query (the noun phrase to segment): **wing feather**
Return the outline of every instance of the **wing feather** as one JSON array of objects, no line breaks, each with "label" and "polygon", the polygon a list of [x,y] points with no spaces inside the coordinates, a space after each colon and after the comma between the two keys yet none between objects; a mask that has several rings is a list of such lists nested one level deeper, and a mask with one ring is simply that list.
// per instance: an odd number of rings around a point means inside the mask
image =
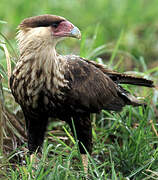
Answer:
[{"label": "wing feather", "polygon": [[69,104],[78,111],[83,111],[83,110],[92,112],[96,112],[101,110],[102,109],[120,111],[125,104],[124,100],[119,96],[120,90],[119,92],[118,87],[116,83],[107,75],[103,73],[100,69],[96,67],[92,64],[87,62],[82,59],[78,58],[73,59],[75,58],[72,56],[67,56],[68,69],[65,75],[66,80],[68,80],[70,89],[68,93],[67,94],[68,98],[67,98],[69,102],[67,103]]}]

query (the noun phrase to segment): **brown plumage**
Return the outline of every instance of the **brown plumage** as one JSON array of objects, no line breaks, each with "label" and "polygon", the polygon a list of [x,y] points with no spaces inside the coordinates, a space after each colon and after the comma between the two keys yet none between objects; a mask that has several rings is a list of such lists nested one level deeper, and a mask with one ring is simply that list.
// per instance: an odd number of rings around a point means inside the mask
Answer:
[{"label": "brown plumage", "polygon": [[[121,74],[108,69],[101,65],[74,55],[61,56],[57,54],[55,49],[56,43],[65,37],[71,37],[80,38],[81,35],[79,30],[72,24],[64,18],[58,16],[48,15],[34,17],[25,19],[19,26],[19,33],[17,37],[19,45],[20,54],[20,58],[12,74],[10,81],[10,87],[17,103],[19,103],[24,113],[28,136],[28,147],[30,152],[34,152],[38,147],[42,145],[49,117],[58,118],[67,122],[73,130],[71,118],[73,118],[76,129],[78,141],[83,143],[90,154],[92,151],[92,129],[90,117],[90,113],[98,113],[103,109],[107,110],[120,111],[126,105],[130,105],[137,106],[142,105],[134,96],[120,86],[120,84],[132,84],[142,86],[153,87],[153,81],[124,74]],[[86,152],[80,144],[80,150],[83,155]]]}]

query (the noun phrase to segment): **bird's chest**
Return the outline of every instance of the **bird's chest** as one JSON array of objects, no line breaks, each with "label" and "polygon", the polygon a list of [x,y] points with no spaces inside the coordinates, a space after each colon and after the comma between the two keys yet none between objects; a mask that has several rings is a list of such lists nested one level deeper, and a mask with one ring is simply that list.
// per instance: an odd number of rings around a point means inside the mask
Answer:
[{"label": "bird's chest", "polygon": [[17,102],[21,105],[25,106],[29,106],[31,105],[33,107],[37,106],[37,104],[39,97],[41,91],[44,90],[45,86],[45,79],[44,77],[38,78],[33,78],[31,73],[24,73],[20,76],[19,74],[11,76],[13,77],[13,80],[11,86],[12,91],[15,98]]},{"label": "bird's chest", "polygon": [[48,107],[53,107],[53,104],[56,103],[56,99],[62,99],[63,93],[64,92],[60,89],[63,89],[68,86],[68,83],[64,76],[65,70],[65,69],[67,65],[65,62],[62,63],[59,58],[57,62],[53,59],[48,58],[47,60],[43,61],[39,58],[40,59],[34,59],[33,61],[29,60],[25,62],[26,61],[19,61],[16,66],[15,70],[13,72],[13,81],[11,87],[14,96],[16,100],[20,105],[27,106],[31,106],[35,108],[40,105]]},{"label": "bird's chest", "polygon": [[66,85],[64,81],[62,79],[60,74],[60,77],[59,77],[52,74],[47,74],[39,72],[32,73],[23,74],[22,76],[14,76],[14,78],[12,86],[12,90],[15,98],[17,102],[21,105],[26,106],[30,106],[36,109],[39,105],[44,107],[45,109],[49,109],[51,108],[56,109],[57,106],[61,106],[61,100],[62,102],[64,92],[62,90]]}]

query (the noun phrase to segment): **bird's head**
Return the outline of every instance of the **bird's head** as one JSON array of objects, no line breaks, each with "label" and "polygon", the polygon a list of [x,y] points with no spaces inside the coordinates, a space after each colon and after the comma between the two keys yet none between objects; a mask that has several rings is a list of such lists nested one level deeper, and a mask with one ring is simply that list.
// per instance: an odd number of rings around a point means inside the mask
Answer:
[{"label": "bird's head", "polygon": [[18,40],[20,45],[24,45],[26,43],[35,44],[36,42],[36,46],[40,45],[41,43],[54,45],[55,46],[57,42],[61,40],[66,37],[71,37],[79,39],[81,38],[81,34],[78,28],[75,26],[70,22],[64,18],[59,16],[51,15],[43,15],[39,16],[36,16],[24,19],[19,26],[19,33],[17,37]]}]

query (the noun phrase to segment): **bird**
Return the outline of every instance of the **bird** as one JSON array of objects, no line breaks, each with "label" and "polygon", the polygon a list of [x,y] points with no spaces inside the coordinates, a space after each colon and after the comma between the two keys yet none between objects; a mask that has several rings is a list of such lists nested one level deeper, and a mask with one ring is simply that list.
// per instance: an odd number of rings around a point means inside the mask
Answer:
[{"label": "bird", "polygon": [[145,104],[140,102],[137,98],[121,86],[121,84],[130,84],[139,86],[154,87],[153,81],[144,78],[117,72],[107,68],[105,65],[84,58],[76,55],[59,55],[56,50],[56,45],[62,40],[70,37],[78,39],[81,39],[81,33],[79,29],[64,17],[48,14],[35,16],[24,19],[19,25],[18,28],[17,39],[19,51],[19,58],[17,62],[10,78],[10,88],[15,100],[21,107],[25,118],[28,141],[28,147],[30,154],[34,154],[34,152],[42,146],[48,123],[48,117],[57,118],[64,121],[69,124],[70,128],[74,134],[73,122],[79,144],[79,148],[82,158],[85,171],[87,171],[88,162],[87,153],[92,154],[92,125],[90,117],[90,113],[99,113],[103,110],[120,112],[125,105],[140,106]]}]

